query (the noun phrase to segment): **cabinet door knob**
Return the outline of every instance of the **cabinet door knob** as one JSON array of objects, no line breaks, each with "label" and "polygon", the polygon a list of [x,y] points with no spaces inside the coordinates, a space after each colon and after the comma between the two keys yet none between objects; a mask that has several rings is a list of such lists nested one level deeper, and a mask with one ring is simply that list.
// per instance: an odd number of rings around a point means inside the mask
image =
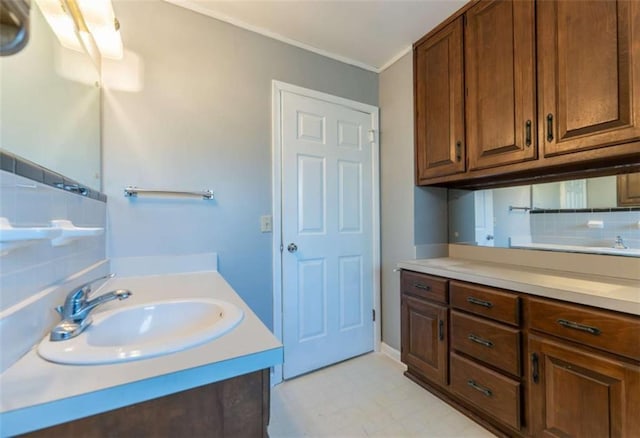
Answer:
[{"label": "cabinet door knob", "polygon": [[525,124],[525,143],[526,147],[530,147],[532,143],[532,139],[531,134],[532,123],[531,120],[527,120]]},{"label": "cabinet door knob", "polygon": [[538,383],[539,381],[539,363],[538,354],[536,353],[532,353],[531,356],[532,373],[532,377],[533,383]]},{"label": "cabinet door knob", "polygon": [[457,141],[456,144],[456,161],[460,162],[462,159],[462,145],[461,141]]}]

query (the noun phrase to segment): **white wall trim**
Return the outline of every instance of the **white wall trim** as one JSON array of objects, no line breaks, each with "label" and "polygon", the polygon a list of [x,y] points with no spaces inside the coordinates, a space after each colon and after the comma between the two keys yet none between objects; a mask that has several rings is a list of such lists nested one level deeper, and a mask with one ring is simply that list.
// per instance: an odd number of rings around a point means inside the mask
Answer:
[{"label": "white wall trim", "polygon": [[[272,248],[273,270],[273,330],[276,337],[282,342],[282,269],[281,248],[283,244],[282,237],[282,194],[281,190],[282,172],[282,120],[281,115],[282,93],[285,91],[343,106],[370,114],[371,118],[371,125],[375,132],[372,150],[372,216],[373,288],[373,304],[376,315],[376,319],[373,324],[373,347],[375,352],[380,351],[381,337],[381,295],[380,272],[381,267],[380,252],[380,218],[379,131],[379,109],[374,106],[282,82],[273,80],[272,85],[272,192],[273,236]],[[272,383],[276,384],[282,381],[282,365],[277,365],[272,372]]]},{"label": "white wall trim", "polygon": [[401,362],[401,352],[396,349],[383,342],[382,341],[380,351],[387,356],[402,365],[405,369],[407,368],[405,364]]},{"label": "white wall trim", "polygon": [[[278,340],[282,341],[282,255],[281,248],[283,244],[282,237],[282,201],[281,182],[282,178],[281,171],[282,152],[281,147],[282,130],[281,109],[281,86],[279,82],[272,80],[272,233],[272,245],[273,309],[273,331]],[[271,378],[272,385],[280,383],[283,379],[283,368],[281,363],[272,367]]]},{"label": "white wall trim", "polygon": [[378,73],[382,70],[375,67],[357,60],[330,52],[290,38],[284,36],[261,27],[252,25],[227,15],[209,9],[202,6],[195,1],[191,0],[164,0],[169,3],[188,9],[192,11],[227,23],[232,25],[293,46],[351,65],[373,72]]}]

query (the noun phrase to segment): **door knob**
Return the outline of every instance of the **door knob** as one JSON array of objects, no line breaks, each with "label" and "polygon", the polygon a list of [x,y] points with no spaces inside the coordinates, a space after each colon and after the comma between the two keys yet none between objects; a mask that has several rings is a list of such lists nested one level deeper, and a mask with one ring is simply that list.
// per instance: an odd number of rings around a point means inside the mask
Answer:
[{"label": "door knob", "polygon": [[298,248],[296,244],[294,243],[290,243],[287,247],[288,252],[292,253],[296,252]]}]

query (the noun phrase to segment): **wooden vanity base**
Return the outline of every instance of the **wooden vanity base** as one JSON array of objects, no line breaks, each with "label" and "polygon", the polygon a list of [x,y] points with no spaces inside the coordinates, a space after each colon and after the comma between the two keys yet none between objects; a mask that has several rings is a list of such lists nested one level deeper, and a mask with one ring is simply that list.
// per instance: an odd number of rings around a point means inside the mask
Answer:
[{"label": "wooden vanity base", "polygon": [[146,437],[267,437],[267,428],[269,420],[269,401],[270,391],[269,370],[265,369],[226,380],[125,407],[22,435],[26,437],[133,437],[137,438]]}]

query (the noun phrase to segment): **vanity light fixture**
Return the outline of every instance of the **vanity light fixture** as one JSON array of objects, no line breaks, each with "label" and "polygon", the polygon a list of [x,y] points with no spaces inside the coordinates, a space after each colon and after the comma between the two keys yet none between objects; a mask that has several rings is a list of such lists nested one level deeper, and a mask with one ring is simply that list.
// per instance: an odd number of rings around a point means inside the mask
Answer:
[{"label": "vanity light fixture", "polygon": [[115,16],[111,0],[36,0],[47,21],[60,42],[66,48],[78,51],[86,50],[93,58],[96,54],[95,50],[96,46],[100,56],[113,59],[122,59],[124,50],[120,32],[120,25]]}]

